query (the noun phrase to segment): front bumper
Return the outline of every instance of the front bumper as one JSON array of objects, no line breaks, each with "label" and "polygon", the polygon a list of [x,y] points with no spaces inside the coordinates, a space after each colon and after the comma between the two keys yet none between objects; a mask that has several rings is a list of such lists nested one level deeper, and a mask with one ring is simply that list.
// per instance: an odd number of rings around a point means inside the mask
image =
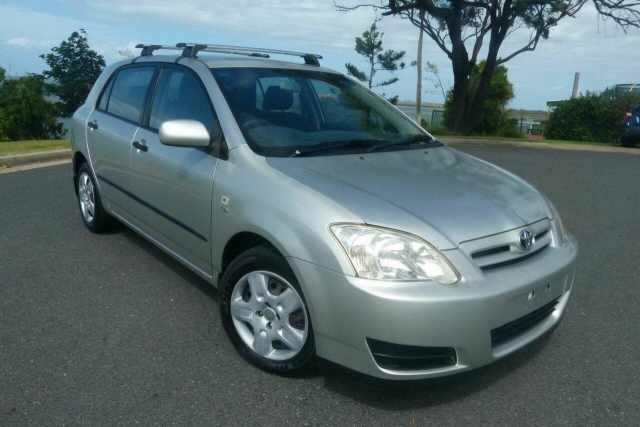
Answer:
[{"label": "front bumper", "polygon": [[[467,271],[461,270],[463,280],[454,286],[449,287],[427,282],[400,283],[369,280],[348,276],[292,257],[289,261],[301,283],[308,303],[315,334],[316,349],[319,356],[363,373],[384,379],[419,379],[453,374],[486,365],[524,346],[545,333],[560,321],[570,297],[575,276],[576,242],[570,237],[562,246],[552,247],[522,262],[484,272],[477,268],[470,268],[471,262],[461,250],[446,251],[447,256],[455,266],[466,265]],[[383,368],[376,363],[366,339],[407,346],[454,348],[457,357],[455,364],[434,369],[414,370],[396,370]],[[491,331],[539,309],[558,299],[554,311],[521,333],[497,344],[492,344]]]}]

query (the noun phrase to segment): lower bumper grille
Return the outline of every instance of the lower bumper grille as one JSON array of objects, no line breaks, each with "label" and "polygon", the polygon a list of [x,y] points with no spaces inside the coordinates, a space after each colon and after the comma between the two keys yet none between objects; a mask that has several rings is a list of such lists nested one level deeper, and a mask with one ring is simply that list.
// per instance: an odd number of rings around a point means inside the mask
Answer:
[{"label": "lower bumper grille", "polygon": [[457,356],[455,350],[449,347],[423,347],[402,345],[389,343],[373,339],[367,338],[367,342],[370,348],[376,362],[381,368],[400,371],[410,371],[436,369],[450,366],[454,366],[457,362]]},{"label": "lower bumper grille", "polygon": [[540,323],[553,313],[558,302],[558,298],[551,302],[528,314],[522,317],[510,322],[491,331],[491,338],[492,346],[494,347],[504,343],[526,332]]}]

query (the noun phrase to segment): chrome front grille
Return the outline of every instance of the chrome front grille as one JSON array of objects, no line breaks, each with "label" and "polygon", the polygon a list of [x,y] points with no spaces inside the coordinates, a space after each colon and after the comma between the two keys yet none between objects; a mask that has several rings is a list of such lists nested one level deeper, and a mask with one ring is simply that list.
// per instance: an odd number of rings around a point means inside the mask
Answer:
[{"label": "chrome front grille", "polygon": [[[467,241],[460,244],[461,249],[468,254],[477,265],[483,269],[489,269],[516,262],[523,261],[533,255],[539,253],[548,247],[552,242],[551,222],[547,219],[542,220],[529,225],[505,232],[477,239]],[[522,230],[529,230],[533,236],[531,247],[527,248],[522,247],[520,238]]]}]

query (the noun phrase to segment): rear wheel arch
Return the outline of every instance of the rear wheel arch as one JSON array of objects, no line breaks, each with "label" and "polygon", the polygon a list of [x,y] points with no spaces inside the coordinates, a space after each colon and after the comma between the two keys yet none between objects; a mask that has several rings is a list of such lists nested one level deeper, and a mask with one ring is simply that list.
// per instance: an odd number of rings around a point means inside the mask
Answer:
[{"label": "rear wheel arch", "polygon": [[73,167],[74,187],[77,194],[77,182],[78,174],[80,166],[84,163],[88,163],[85,157],[81,152],[78,151],[74,153],[72,161]]},{"label": "rear wheel arch", "polygon": [[78,176],[78,170],[80,169],[80,165],[84,163],[87,163],[87,160],[85,156],[80,151],[76,151],[73,155],[73,176],[76,177]]}]

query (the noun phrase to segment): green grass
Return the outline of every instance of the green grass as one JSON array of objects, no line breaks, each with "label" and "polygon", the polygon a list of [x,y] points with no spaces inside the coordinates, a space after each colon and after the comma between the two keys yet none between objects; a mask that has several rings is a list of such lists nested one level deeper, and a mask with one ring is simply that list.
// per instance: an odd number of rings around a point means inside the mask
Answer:
[{"label": "green grass", "polygon": [[70,145],[69,140],[25,140],[23,141],[0,141],[0,156],[14,155],[19,154],[24,154],[40,152],[63,149],[69,149]]},{"label": "green grass", "polygon": [[587,145],[611,146],[620,146],[620,144],[615,143],[605,143],[590,141],[582,141],[566,140],[562,140],[544,139],[542,140],[533,140],[528,142],[542,143],[553,144],[564,144]]}]

